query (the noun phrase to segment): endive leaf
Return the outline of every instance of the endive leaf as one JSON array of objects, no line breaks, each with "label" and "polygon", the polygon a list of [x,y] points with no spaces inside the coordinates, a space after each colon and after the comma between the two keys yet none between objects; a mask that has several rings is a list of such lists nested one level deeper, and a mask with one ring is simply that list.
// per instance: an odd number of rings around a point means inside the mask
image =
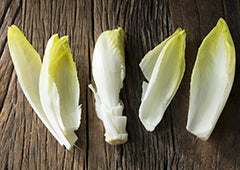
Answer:
[{"label": "endive leaf", "polygon": [[140,66],[149,83],[143,81],[143,90],[140,108],[139,111],[139,117],[145,128],[149,131],[153,131],[158,124],[161,120],[166,109],[171,101],[177,90],[179,86],[183,76],[185,69],[185,39],[186,35],[184,30],[178,29],[175,33],[156,47],[151,51],[147,53],[141,62]]},{"label": "endive leaf", "polygon": [[67,37],[63,37],[59,39],[57,35],[53,35],[49,41],[47,45],[43,62],[43,68],[41,72],[40,79],[40,96],[44,111],[47,113],[48,118],[52,120],[55,126],[61,129],[65,134],[75,130],[79,127],[80,123],[81,113],[81,109],[78,105],[79,97],[79,86],[76,69],[75,63],[73,61]]},{"label": "endive leaf", "polygon": [[[44,112],[40,101],[39,92],[39,79],[41,67],[42,66],[41,61],[39,54],[38,54],[27,40],[21,31],[14,25],[12,25],[12,26],[8,28],[8,39],[9,49],[17,75],[19,82],[26,97],[36,113],[41,120],[51,133],[58,141],[61,145],[66,144],[65,145],[69,150],[69,146],[73,144],[65,143],[64,142],[63,138],[65,138],[63,135],[63,137],[56,131],[55,130],[50,122]],[[73,143],[75,142],[76,138],[74,135],[73,137],[69,134],[70,139],[74,141]]]},{"label": "endive leaf", "polygon": [[81,111],[81,107],[78,106],[79,100],[80,89],[77,75],[76,66],[73,60],[71,52],[68,41],[68,37],[66,35],[56,42],[53,47],[51,51],[50,58],[49,70],[49,74],[53,80],[54,83],[56,84],[60,99],[60,115],[57,115],[59,120],[60,124],[64,131],[72,130],[76,130],[80,127]]},{"label": "endive leaf", "polygon": [[221,18],[211,32],[206,36],[201,45],[198,51],[197,58],[193,70],[191,79],[190,98],[189,110],[188,113],[187,130],[198,137],[203,140],[207,140],[211,134],[223,109],[228,97],[233,83],[235,71],[235,50],[233,41],[227,25],[225,21]]},{"label": "endive leaf", "polygon": [[[46,115],[51,122],[52,126],[53,126],[55,131],[59,134],[63,143],[67,149],[70,149],[74,144],[77,139],[77,137],[73,130],[65,131],[60,127],[60,123],[56,116],[56,114],[60,114],[60,99],[56,85],[52,80],[51,76],[48,73],[50,63],[50,59],[51,51],[53,47],[59,40],[58,34],[54,34],[49,40],[46,47],[44,56],[43,63],[40,75],[39,85],[40,87],[39,91],[41,103],[46,114]],[[55,70],[58,71],[60,70]]]},{"label": "endive leaf", "polygon": [[96,111],[98,116],[103,122],[106,130],[105,137],[106,142],[113,144],[120,144],[126,142],[128,135],[126,131],[126,126],[127,120],[126,116],[122,116],[122,112],[124,107],[123,104],[119,98],[120,89],[123,87],[123,81],[125,77],[125,67],[124,44],[124,33],[123,29],[119,28],[117,29],[103,32],[99,37],[96,43],[93,55],[92,68],[93,76],[97,89],[97,93],[94,89],[91,84],[89,86],[94,93],[95,97],[95,103]]},{"label": "endive leaf", "polygon": [[147,53],[141,61],[139,65],[144,75],[148,81],[150,80],[152,73],[153,70],[158,58],[159,58],[159,55],[163,48],[169,40],[179,33],[179,32],[183,30],[180,28],[178,28],[174,33],[165,40],[152,50]]}]

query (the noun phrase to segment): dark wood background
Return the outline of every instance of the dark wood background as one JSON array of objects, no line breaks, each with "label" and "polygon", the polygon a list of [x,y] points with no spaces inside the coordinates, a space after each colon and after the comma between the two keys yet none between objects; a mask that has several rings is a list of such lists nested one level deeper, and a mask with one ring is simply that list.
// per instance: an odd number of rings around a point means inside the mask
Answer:
[{"label": "dark wood background", "polygon": [[[240,72],[239,54],[240,48],[240,0],[164,0],[160,1],[134,0],[81,0],[77,1],[57,0],[53,1],[43,0],[30,1],[24,0],[0,0],[0,122],[0,169],[88,169],[92,170],[99,169],[172,169],[240,169]],[[71,49],[76,62],[81,89],[82,117],[81,125],[77,133],[79,140],[76,145],[80,148],[75,147],[69,151],[59,145],[52,135],[47,130],[34,112],[24,95],[18,82],[14,68],[11,60],[7,43],[7,25],[16,24],[23,32],[42,57],[48,39],[53,34],[58,32],[60,36],[69,35]],[[204,142],[187,132],[185,128],[187,119],[189,96],[190,75],[195,61],[198,48],[206,35],[216,24],[220,17],[224,18],[228,24],[235,44],[237,57],[235,81],[228,101],[216,126],[209,140]],[[126,144],[118,146],[112,146],[104,142],[104,128],[102,122],[97,118],[94,107],[94,98],[87,85],[93,81],[91,73],[91,62],[94,45],[100,33],[106,30],[123,27],[125,32],[126,78],[121,93],[121,97],[125,105],[124,115],[128,118],[127,130],[130,138]],[[181,27],[186,30],[187,35],[186,54],[186,69],[184,77],[179,89],[165,113],[164,117],[153,133],[146,132],[138,117],[141,94],[141,83],[144,78],[138,65],[144,54],[172,34],[177,27]]]}]

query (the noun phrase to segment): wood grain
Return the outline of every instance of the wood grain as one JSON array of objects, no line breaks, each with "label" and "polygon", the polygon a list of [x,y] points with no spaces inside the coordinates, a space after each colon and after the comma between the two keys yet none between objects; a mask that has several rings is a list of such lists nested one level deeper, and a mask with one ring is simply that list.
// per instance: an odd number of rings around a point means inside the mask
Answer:
[{"label": "wood grain", "polygon": [[[1,0],[0,7],[0,107],[0,169],[130,169],[240,169],[240,109],[239,105],[240,99],[239,51],[240,47],[240,2],[236,0],[163,0],[159,1],[153,0],[146,1],[142,0],[95,0],[85,1],[55,0],[51,1],[45,0]],[[53,33],[57,33],[61,36],[69,35],[71,49],[77,66],[79,80],[81,88],[80,101],[82,105],[82,116],[80,129],[76,132],[79,137],[75,147],[69,151],[59,145],[55,139],[48,131],[34,112],[24,95],[18,82],[10,56],[7,41],[7,26],[14,24],[20,28],[36,50],[43,56],[47,41]],[[214,131],[209,140],[205,142],[201,141],[186,131],[186,127],[191,72],[196,58],[197,51],[203,39],[214,26],[220,17],[224,18],[228,24],[235,44],[237,59],[235,80],[231,94]],[[102,123],[96,116],[94,105],[94,97],[87,85],[94,82],[91,73],[91,64],[94,45],[99,35],[105,30],[117,28],[119,26],[125,29],[125,34],[126,76],[123,88],[120,95],[125,105],[124,114],[128,119],[127,130],[130,138],[126,144],[118,146],[112,146],[104,142],[104,128]],[[140,122],[138,116],[141,94],[141,84],[144,78],[138,65],[146,52],[150,50],[174,32],[179,27],[185,29],[187,34],[186,57],[186,69],[184,77],[179,89],[167,110],[163,119],[154,132],[150,133],[146,131]]]}]

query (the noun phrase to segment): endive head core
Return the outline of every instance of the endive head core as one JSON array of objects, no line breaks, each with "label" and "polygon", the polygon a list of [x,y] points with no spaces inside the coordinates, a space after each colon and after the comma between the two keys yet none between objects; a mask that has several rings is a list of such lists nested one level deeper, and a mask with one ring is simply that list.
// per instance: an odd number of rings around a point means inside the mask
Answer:
[{"label": "endive head core", "polygon": [[95,45],[93,56],[92,67],[92,71],[94,80],[97,88],[97,93],[91,84],[89,87],[94,93],[95,99],[95,106],[98,117],[103,121],[106,133],[105,134],[105,141],[111,144],[121,144],[126,142],[128,137],[126,130],[126,126],[127,120],[126,116],[122,116],[122,113],[124,105],[119,98],[120,91],[123,86],[123,81],[125,77],[125,66],[124,43],[124,30],[121,28],[112,30],[104,31],[99,37]]}]

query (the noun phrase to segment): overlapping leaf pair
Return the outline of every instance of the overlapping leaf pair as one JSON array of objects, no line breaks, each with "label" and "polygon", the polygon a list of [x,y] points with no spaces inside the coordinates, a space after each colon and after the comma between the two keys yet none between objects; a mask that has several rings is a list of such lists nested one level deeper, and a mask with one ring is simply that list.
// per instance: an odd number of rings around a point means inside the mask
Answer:
[{"label": "overlapping leaf pair", "polygon": [[68,42],[68,38],[67,36],[59,38],[57,34],[53,35],[48,42],[42,64],[39,54],[34,49],[24,36],[23,34],[16,26],[12,25],[8,30],[8,42],[11,56],[18,78],[20,84],[26,97],[36,113],[44,124],[61,145],[64,145],[67,149],[71,148],[77,139],[77,135],[73,131],[78,129],[80,125],[81,109],[78,105],[79,99],[79,84],[77,76],[76,67],[74,63]]}]

